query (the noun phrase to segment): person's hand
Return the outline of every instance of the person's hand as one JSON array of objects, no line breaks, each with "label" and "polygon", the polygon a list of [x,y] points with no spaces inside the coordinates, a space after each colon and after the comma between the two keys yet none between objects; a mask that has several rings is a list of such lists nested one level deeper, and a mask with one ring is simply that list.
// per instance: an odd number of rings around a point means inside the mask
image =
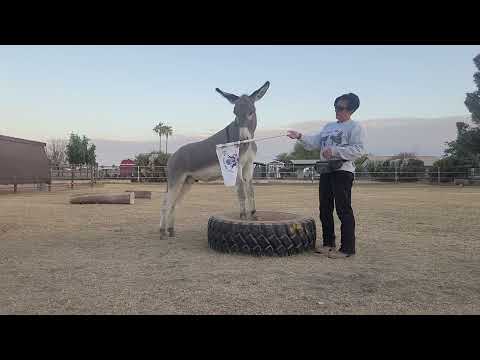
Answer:
[{"label": "person's hand", "polygon": [[292,139],[300,139],[301,135],[302,134],[296,131],[290,130],[287,132],[287,136]]},{"label": "person's hand", "polygon": [[322,152],[322,155],[324,158],[328,160],[333,157],[333,152],[331,148],[329,147],[325,148]]}]

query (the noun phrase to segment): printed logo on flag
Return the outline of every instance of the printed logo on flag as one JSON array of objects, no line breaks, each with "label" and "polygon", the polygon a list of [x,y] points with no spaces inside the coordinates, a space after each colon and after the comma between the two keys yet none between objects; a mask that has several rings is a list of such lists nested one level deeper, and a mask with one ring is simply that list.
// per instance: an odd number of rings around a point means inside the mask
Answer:
[{"label": "printed logo on flag", "polygon": [[235,153],[230,155],[228,151],[223,151],[223,162],[225,170],[226,170],[230,172],[234,172],[239,162],[238,154]]},{"label": "printed logo on flag", "polygon": [[221,147],[217,146],[216,150],[219,161],[219,163],[224,181],[225,186],[234,186],[236,183],[236,179],[238,170],[239,162],[239,145],[233,145],[231,146],[227,146]]}]

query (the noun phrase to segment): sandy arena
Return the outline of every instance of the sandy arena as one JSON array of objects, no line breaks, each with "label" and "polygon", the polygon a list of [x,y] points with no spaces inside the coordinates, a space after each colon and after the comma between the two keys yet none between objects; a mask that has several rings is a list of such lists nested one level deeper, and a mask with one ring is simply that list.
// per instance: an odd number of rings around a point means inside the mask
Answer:
[{"label": "sandy arena", "polygon": [[[235,190],[219,185],[196,185],[176,211],[177,237],[159,240],[159,212],[165,185],[108,184],[103,186],[64,191],[28,193],[0,193],[0,314],[480,314],[480,187],[465,187],[418,185],[354,185],[352,199],[357,225],[357,255],[352,259],[330,259],[311,252],[284,258],[275,258],[220,254],[207,247],[207,222],[210,215],[237,210]],[[321,227],[318,217],[318,185],[300,184],[296,185],[256,185],[257,210],[285,211],[315,217],[317,228],[317,246],[321,246]],[[152,190],[152,200],[136,199],[134,205],[70,205],[71,194],[100,193],[121,193],[128,189]],[[337,240],[340,234],[336,216]]]}]

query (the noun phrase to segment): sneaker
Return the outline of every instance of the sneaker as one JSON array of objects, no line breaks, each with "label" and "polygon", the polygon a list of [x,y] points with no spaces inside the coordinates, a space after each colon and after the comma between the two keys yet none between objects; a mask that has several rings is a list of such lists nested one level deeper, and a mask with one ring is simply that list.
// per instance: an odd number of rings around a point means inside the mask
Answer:
[{"label": "sneaker", "polygon": [[323,255],[327,255],[331,252],[335,250],[335,247],[327,246],[323,246],[320,248],[314,249],[315,253]]},{"label": "sneaker", "polygon": [[344,258],[352,257],[356,254],[349,254],[339,251],[332,251],[328,253],[328,257],[333,259]]}]

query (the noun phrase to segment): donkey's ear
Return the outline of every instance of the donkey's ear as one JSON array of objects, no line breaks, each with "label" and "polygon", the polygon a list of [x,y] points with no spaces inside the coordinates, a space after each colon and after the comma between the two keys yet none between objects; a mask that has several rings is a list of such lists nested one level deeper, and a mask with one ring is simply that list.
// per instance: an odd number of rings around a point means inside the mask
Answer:
[{"label": "donkey's ear", "polygon": [[235,103],[239,98],[239,97],[233,94],[226,93],[222,91],[218,88],[215,89],[215,90],[228,100],[230,103],[235,104]]},{"label": "donkey's ear", "polygon": [[270,83],[268,80],[262,87],[252,93],[249,97],[255,102],[259,100],[264,96],[270,85]]}]

